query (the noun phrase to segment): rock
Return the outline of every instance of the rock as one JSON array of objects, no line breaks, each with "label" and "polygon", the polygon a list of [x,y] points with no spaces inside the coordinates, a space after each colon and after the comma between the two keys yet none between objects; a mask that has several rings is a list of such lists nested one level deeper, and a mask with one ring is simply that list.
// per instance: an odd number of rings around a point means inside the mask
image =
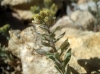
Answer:
[{"label": "rock", "polygon": [[9,30],[10,38],[8,45],[9,50],[12,51],[13,54],[20,58],[20,50],[19,52],[20,42],[19,44],[20,32],[22,31],[18,30],[11,30],[10,32]]},{"label": "rock", "polygon": [[16,9],[14,10],[18,13],[21,18],[21,19],[25,20],[32,19],[33,13],[32,12],[27,10],[22,10]]},{"label": "rock", "polygon": [[15,5],[27,3],[32,1],[30,0],[3,0],[2,2],[1,0],[1,5],[4,5],[9,4],[14,6]]},{"label": "rock", "polygon": [[[100,68],[99,66],[98,68],[100,60],[100,58],[99,60],[100,56],[99,52],[100,54],[99,48],[100,50],[99,42],[100,44],[100,35],[99,37],[100,33],[98,32],[99,33],[95,33],[91,31],[87,32],[89,31],[81,31],[73,29],[67,29],[67,28],[63,30],[63,32],[66,31],[66,32],[65,36],[56,43],[56,46],[60,46],[63,41],[64,41],[67,37],[70,44],[71,49],[72,47],[72,56],[70,62],[69,61],[70,66],[72,66],[79,74],[82,73],[86,73],[87,71],[87,74],[90,74],[90,72],[99,70]],[[59,31],[55,34],[60,35],[58,34],[62,32],[60,31]],[[94,65],[93,63],[94,61]]]},{"label": "rock", "polygon": [[93,15],[89,12],[87,11],[82,11],[78,10],[74,12],[70,15],[71,20],[72,19],[74,23],[75,24],[80,26],[84,29],[82,30],[93,30],[94,26],[95,19]]},{"label": "rock", "polygon": [[[40,5],[41,6],[43,5],[43,2],[41,0],[35,1],[35,0],[3,0],[1,1],[1,6],[6,6],[6,5],[9,5],[12,6],[13,9],[20,15],[21,19],[23,19],[23,20],[25,19],[25,20],[32,19],[33,13],[30,11],[30,7],[35,5]],[[37,3],[40,3],[40,4]],[[40,4],[41,4],[41,5]]]},{"label": "rock", "polygon": [[[0,9],[0,27],[1,27],[7,24],[11,26],[10,27],[9,29],[15,29],[16,30],[17,29],[22,30],[27,27],[23,24],[22,20],[18,14],[12,10],[6,9],[1,6]],[[2,46],[4,46],[2,45],[8,46],[8,41],[5,36],[0,33],[0,42]],[[7,36],[9,36],[8,34]]]},{"label": "rock", "polygon": [[[71,59],[69,63],[70,69],[72,72],[72,74],[78,74],[85,73],[90,74],[90,73],[95,71],[98,74],[98,72],[97,72],[100,68],[100,50],[99,52],[100,46],[100,33],[98,32],[96,33],[91,31],[87,31],[77,30],[81,28],[85,30],[93,30],[93,23],[95,20],[95,18],[87,11],[80,11],[78,10],[71,14],[70,17],[68,16],[63,17],[57,21],[57,22],[51,29],[51,31],[58,26],[61,26],[61,29],[56,32],[56,37],[57,37],[64,32],[66,32],[63,38],[62,38],[55,44],[57,48],[68,38],[68,42],[70,43],[70,48],[72,48],[71,54],[72,53]],[[42,50],[46,52],[50,51],[51,48],[46,47],[41,44],[41,39],[37,31],[41,33],[43,33],[45,32],[41,30],[37,24],[36,26],[30,27],[29,27],[25,29],[21,32],[20,30],[13,30],[9,32],[11,39],[10,37],[8,48],[13,54],[21,59],[23,74],[59,74],[59,73],[54,67],[54,62],[53,64],[52,60],[48,59],[46,56],[38,54],[36,50]],[[76,29],[73,29],[74,28]]]},{"label": "rock", "polygon": [[75,25],[74,25],[73,21],[69,18],[71,17],[65,16],[61,18],[51,27],[51,32],[53,30],[58,26],[62,27],[59,29],[62,30],[62,28],[66,28],[67,27],[72,28],[76,29],[74,28],[78,29],[80,27]]},{"label": "rock", "polygon": [[80,4],[78,4],[79,9],[84,10],[89,10],[89,6],[90,7],[92,11],[97,12],[97,10],[95,2],[91,1],[88,2]]},{"label": "rock", "polygon": [[[1,1],[1,5],[8,5],[6,4],[13,6],[18,9],[27,10],[31,9],[30,8],[30,6],[37,5],[41,7],[41,6],[45,6],[43,4],[43,0],[0,0]],[[61,3],[61,0],[52,0],[52,2],[58,4],[56,5],[61,5],[60,1]]]},{"label": "rock", "polygon": [[[87,2],[87,0],[83,0],[78,0],[78,4],[83,4]],[[90,0],[88,0],[88,1],[92,1]]]},{"label": "rock", "polygon": [[97,11],[97,5],[98,5],[99,10],[100,8],[100,1],[97,2],[97,4],[96,6],[96,3],[92,0],[87,0],[89,1],[83,0],[79,0],[78,3],[78,7],[77,5],[78,9],[83,10],[89,10],[90,7],[91,11],[96,13]]},{"label": "rock", "polygon": [[[36,5],[41,7],[45,6],[43,5],[43,1],[41,0],[36,0],[38,1],[34,0],[17,0],[19,1],[13,0],[2,0],[1,3],[1,5],[5,5],[4,6],[8,4],[9,5],[14,6],[12,7],[16,8],[16,10],[19,14],[20,16],[21,14],[22,19],[26,19],[24,20],[28,19],[31,19],[32,18],[32,14],[30,10],[30,7]],[[73,5],[75,8],[74,10],[78,9],[83,10],[88,10],[88,6],[89,8],[90,6],[93,11],[97,11],[96,6],[96,5],[93,1],[89,0],[88,2],[85,0],[79,0],[78,2],[78,6],[77,4]],[[54,0],[55,1],[52,1],[58,5],[58,9],[61,5],[61,1],[59,0]],[[74,11],[70,9],[68,5],[66,12],[67,10],[68,15],[72,13]],[[17,10],[18,8],[18,12]],[[23,12],[22,13],[22,11],[23,11]],[[24,16],[25,16],[25,17],[24,18]],[[27,17],[26,18],[26,16],[27,16]]]},{"label": "rock", "polygon": [[[52,30],[58,26],[61,26],[61,29],[64,28],[68,27],[76,29],[85,30],[89,30],[93,31],[94,27],[95,18],[94,18],[92,14],[87,11],[82,11],[78,10],[74,12],[69,16],[65,16],[59,19],[56,23],[51,29]],[[87,16],[88,16],[88,17],[87,18]]]},{"label": "rock", "polygon": [[[15,31],[10,31],[10,35],[11,37],[9,41],[9,47],[8,47],[11,52],[12,50],[12,53],[20,58],[22,63],[23,74],[59,74],[59,73],[54,67],[54,65],[52,61],[45,56],[43,55],[38,54],[35,50],[39,49],[47,51],[49,51],[51,48],[46,47],[41,44],[41,39],[39,35],[37,34],[35,30],[38,29],[39,32],[43,33],[43,31],[39,29],[38,25],[37,27],[29,27],[22,31],[23,32]],[[61,38],[56,44],[57,49],[65,39],[69,38],[68,39],[69,44],[70,42],[70,48],[72,48],[71,54],[72,53],[71,59],[69,63],[70,68],[72,72],[72,74],[82,73],[86,73],[88,74],[95,71],[98,72],[96,71],[100,69],[99,62],[100,62],[99,57],[100,59],[100,50],[99,52],[100,46],[100,34],[98,31],[97,33],[90,31],[84,31],[78,30],[71,28],[61,28],[63,29],[56,32],[57,37],[62,33],[66,31],[66,33],[63,38]]]},{"label": "rock", "polygon": [[[57,70],[55,69],[53,65],[54,65],[52,61],[45,56],[37,54],[35,50],[36,48],[36,50],[39,49],[47,51],[50,51],[48,50],[52,48],[45,47],[41,44],[41,40],[39,36],[35,31],[35,28],[31,27],[28,28],[24,30],[20,33],[19,31],[10,31],[11,40],[10,38],[9,43],[9,47],[8,47],[11,52],[12,50],[12,53],[21,59],[23,71],[23,74],[29,74],[27,73],[32,74],[59,74]],[[40,31],[40,29],[37,30]]]}]

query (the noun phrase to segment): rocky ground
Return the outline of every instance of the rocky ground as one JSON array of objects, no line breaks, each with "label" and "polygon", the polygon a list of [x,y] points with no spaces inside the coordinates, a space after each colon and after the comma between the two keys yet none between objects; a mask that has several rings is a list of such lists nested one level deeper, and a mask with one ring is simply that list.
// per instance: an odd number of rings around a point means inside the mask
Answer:
[{"label": "rocky ground", "polygon": [[[19,71],[14,74],[18,74],[20,73],[24,74],[59,74],[59,73],[54,67],[54,63],[49,59],[46,56],[38,54],[35,51],[35,49],[44,49],[42,50],[51,49],[48,47],[46,47],[41,44],[41,40],[40,36],[36,33],[35,29],[42,33],[42,32],[38,26],[39,25],[33,24],[32,25],[31,21],[33,14],[30,10],[30,7],[35,4],[38,5],[43,6],[43,1],[41,0],[16,0],[3,0],[1,1],[0,14],[0,27],[4,25],[5,24],[10,24],[12,30],[9,31],[10,38],[8,42],[1,34],[0,38],[0,42],[2,45],[6,45],[7,49],[5,50],[9,50],[13,55],[17,57],[17,61],[21,61],[16,63],[18,64],[15,67],[15,64],[13,65],[16,71]],[[58,26],[61,26],[60,30],[59,30],[55,33],[57,37],[64,32],[65,32],[65,35],[59,41],[55,43],[57,49],[68,37],[68,41],[70,44],[70,48],[72,49],[71,54],[71,59],[69,62],[70,69],[72,74],[99,74],[100,66],[100,50],[99,52],[100,46],[100,29],[99,25],[97,26],[95,26],[96,17],[91,14],[88,9],[88,6],[92,7],[92,11],[97,13],[97,9],[94,7],[96,6],[92,0],[88,0],[90,1],[90,3],[85,0],[78,0],[73,10],[72,10],[68,8],[67,13],[70,13],[68,14],[63,16],[57,19],[57,20],[53,26],[49,29],[52,31]],[[57,4],[58,5],[58,9],[61,8],[60,0],[54,0],[53,2]],[[8,5],[8,8],[6,8],[6,5]],[[9,9],[10,5],[12,7]],[[22,72],[20,72],[21,70],[22,67]],[[11,73],[13,74],[15,72]],[[78,5],[78,9],[77,7]],[[31,22],[31,26],[30,24]]]}]

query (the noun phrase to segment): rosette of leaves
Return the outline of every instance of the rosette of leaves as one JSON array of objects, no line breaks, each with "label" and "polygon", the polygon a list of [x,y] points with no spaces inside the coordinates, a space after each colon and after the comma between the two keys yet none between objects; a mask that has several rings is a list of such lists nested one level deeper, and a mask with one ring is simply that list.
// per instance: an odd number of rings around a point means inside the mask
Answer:
[{"label": "rosette of leaves", "polygon": [[51,47],[52,50],[48,51],[50,52],[42,51],[42,49],[37,49],[36,52],[40,54],[44,54],[45,55],[53,61],[55,65],[55,67],[60,73],[61,74],[70,74],[69,66],[68,65],[69,60],[70,62],[71,54],[71,49],[69,47],[69,43],[67,38],[61,45],[60,47],[59,45],[59,50],[57,47],[56,49],[55,43],[64,36],[65,32],[61,34],[58,38],[55,37],[55,35],[56,37],[55,32],[60,29],[60,26],[58,26],[55,30],[51,31],[50,28],[55,22],[55,20],[54,13],[52,11],[48,10],[44,10],[40,11],[40,13],[34,16],[33,19],[34,19],[33,22],[36,23],[40,24],[40,28],[44,30],[46,32],[42,34],[40,33],[38,33],[40,36],[42,40],[41,42],[42,44],[43,45],[47,47]]}]

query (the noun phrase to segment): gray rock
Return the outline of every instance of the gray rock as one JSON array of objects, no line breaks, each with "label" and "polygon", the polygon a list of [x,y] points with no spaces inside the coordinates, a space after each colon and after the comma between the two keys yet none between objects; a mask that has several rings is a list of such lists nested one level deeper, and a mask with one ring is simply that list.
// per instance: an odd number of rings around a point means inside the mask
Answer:
[{"label": "gray rock", "polygon": [[[55,44],[57,48],[68,38],[68,40],[70,44],[70,48],[72,48],[72,52],[71,50],[72,55],[71,59],[69,63],[72,73],[72,74],[83,73],[88,73],[88,74],[94,71],[96,71],[100,69],[99,65],[100,59],[99,61],[100,55],[100,50],[99,52],[100,46],[100,34],[98,31],[97,33],[90,31],[84,31],[78,30],[71,28],[62,28],[62,30],[57,31],[56,34],[58,36],[62,33],[66,31],[66,33],[63,38],[62,38]],[[41,39],[37,33],[36,34],[35,28],[31,27],[30,27],[28,28],[27,28],[21,32],[18,32],[14,31],[10,32],[10,35],[11,37],[9,41],[9,47],[8,47],[11,52],[12,50],[12,53],[20,58],[22,63],[23,74],[54,74],[59,74],[59,73],[54,67],[54,65],[52,61],[45,56],[43,55],[38,54],[35,50],[36,49],[46,50],[48,51],[51,49],[42,45],[41,44]],[[40,27],[37,27],[38,31],[39,32],[43,33],[43,31],[38,28]],[[96,66],[97,65],[99,66]]]},{"label": "gray rock", "polygon": [[[87,11],[82,11],[78,10],[74,12],[69,16],[65,16],[59,19],[51,29],[52,30],[56,28],[57,26],[61,26],[61,28],[71,28],[82,30],[89,30],[93,31],[94,27],[95,18],[94,17],[91,13]],[[62,30],[63,29],[61,29],[61,30]]]}]

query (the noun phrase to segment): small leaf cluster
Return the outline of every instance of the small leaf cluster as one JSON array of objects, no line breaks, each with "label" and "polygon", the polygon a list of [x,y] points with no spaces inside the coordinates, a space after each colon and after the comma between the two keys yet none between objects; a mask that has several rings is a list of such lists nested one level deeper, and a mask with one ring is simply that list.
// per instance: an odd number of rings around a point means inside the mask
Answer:
[{"label": "small leaf cluster", "polygon": [[43,9],[45,10],[41,10],[39,14],[34,15],[33,18],[35,20],[33,20],[35,23],[48,25],[48,27],[53,25],[51,24],[54,24],[55,20],[54,13],[51,11],[47,9]]},{"label": "small leaf cluster", "polygon": [[67,38],[62,44],[60,44],[62,45],[58,47],[60,48],[56,48],[56,47],[55,43],[62,38],[65,34],[65,32],[60,35],[60,36],[56,38],[56,36],[55,32],[60,29],[60,26],[56,27],[56,29],[52,31],[50,29],[51,26],[54,25],[55,21],[54,13],[47,9],[43,10],[41,10],[39,14],[37,14],[34,16],[32,17],[34,18],[33,23],[37,23],[41,25],[38,26],[46,32],[42,33],[38,33],[40,36],[42,40],[41,42],[42,44],[43,45],[47,47],[50,47],[51,49],[51,50],[47,52],[43,50],[42,52],[42,49],[38,49],[38,51],[36,48],[36,52],[40,54],[44,54],[45,55],[53,61],[55,65],[55,67],[60,73],[61,74],[71,74],[69,73],[68,62],[70,61],[71,55],[71,48],[70,50],[69,45],[70,45]]},{"label": "small leaf cluster", "polygon": [[[34,5],[36,6],[33,6],[30,8],[33,13],[33,18],[34,16],[41,18],[42,20],[45,19],[45,21],[49,21],[48,18],[48,17],[45,16],[49,16],[49,18],[52,18],[52,16],[54,16],[57,10],[57,6],[54,2],[53,4],[51,0],[44,0],[44,7],[43,8],[39,8],[41,7]],[[43,17],[39,17],[41,15]],[[45,17],[45,18],[44,19],[44,17]],[[35,20],[36,20],[36,19],[35,18]]]},{"label": "small leaf cluster", "polygon": [[[57,50],[57,52],[51,53],[47,53],[47,57],[48,57],[54,61],[55,67],[60,73],[61,74],[70,74],[69,66],[68,65],[69,60],[70,62],[71,54],[71,49],[70,48],[68,49],[69,44],[67,38],[62,44],[60,47],[61,48]],[[60,52],[58,52],[58,50],[62,51]],[[66,52],[65,54],[64,56],[64,52]],[[66,51],[67,49],[67,53]],[[62,57],[63,55],[63,59]],[[66,67],[67,67],[67,68],[66,69]]]},{"label": "small leaf cluster", "polygon": [[12,59],[12,55],[10,54],[9,53],[5,48],[5,46],[2,47],[0,43],[0,55],[1,59],[6,61],[7,60],[11,61],[10,60]]},{"label": "small leaf cluster", "polygon": [[2,27],[0,27],[0,33],[8,39],[9,39],[8,31],[10,30],[10,25],[8,24],[6,24]]},{"label": "small leaf cluster", "polygon": [[[5,46],[1,46],[1,43],[0,45],[0,68],[2,71],[2,73],[7,74],[21,74],[21,63],[17,61],[21,61],[16,57],[9,51],[7,49]],[[20,66],[18,71],[16,68],[19,64],[19,66]],[[1,72],[0,71],[0,73],[1,73]]]}]

